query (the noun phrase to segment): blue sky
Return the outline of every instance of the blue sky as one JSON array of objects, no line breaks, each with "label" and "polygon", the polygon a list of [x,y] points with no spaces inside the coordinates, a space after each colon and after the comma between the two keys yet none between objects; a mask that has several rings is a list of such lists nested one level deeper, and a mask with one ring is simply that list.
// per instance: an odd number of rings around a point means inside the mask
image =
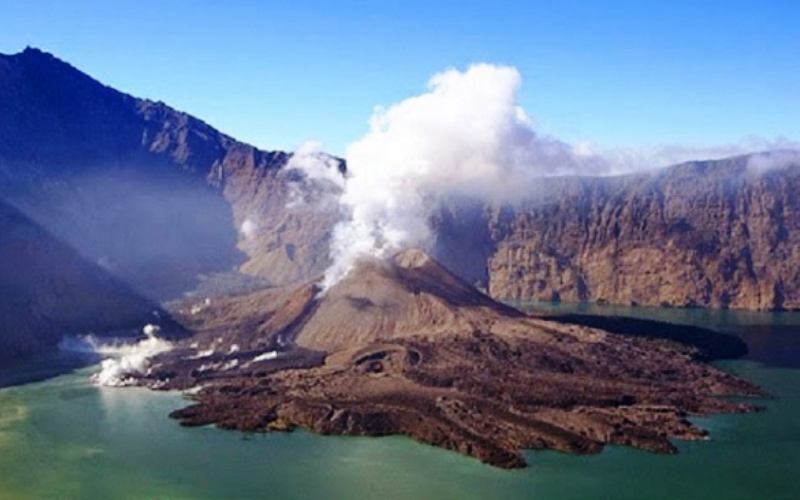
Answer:
[{"label": "blue sky", "polygon": [[237,138],[268,149],[293,149],[305,140],[319,140],[337,155],[368,130],[367,121],[376,105],[386,106],[424,91],[430,76],[449,67],[466,68],[470,63],[485,62],[515,66],[523,76],[520,103],[541,131],[570,142],[589,141],[606,146],[651,146],[663,144],[716,145],[736,143],[749,137],[800,139],[800,2],[790,0],[692,1],[494,1],[404,0],[272,1],[144,0],[0,1],[0,53],[16,53],[28,45],[49,51],[107,84],[137,96],[160,100],[195,115]]}]

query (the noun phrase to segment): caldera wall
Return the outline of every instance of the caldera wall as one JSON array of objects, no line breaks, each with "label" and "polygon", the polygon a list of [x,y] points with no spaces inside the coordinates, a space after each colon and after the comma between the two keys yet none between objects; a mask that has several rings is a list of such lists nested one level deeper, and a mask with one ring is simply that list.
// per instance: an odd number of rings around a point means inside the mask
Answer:
[{"label": "caldera wall", "polygon": [[495,249],[487,261],[489,292],[494,298],[527,301],[581,301],[662,306],[761,309],[800,309],[800,201],[797,195],[800,184],[800,166],[785,167],[761,172],[751,167],[747,156],[722,161],[689,163],[649,174],[603,179],[549,179],[540,199],[517,209],[506,208],[491,211],[486,217],[494,239]]}]

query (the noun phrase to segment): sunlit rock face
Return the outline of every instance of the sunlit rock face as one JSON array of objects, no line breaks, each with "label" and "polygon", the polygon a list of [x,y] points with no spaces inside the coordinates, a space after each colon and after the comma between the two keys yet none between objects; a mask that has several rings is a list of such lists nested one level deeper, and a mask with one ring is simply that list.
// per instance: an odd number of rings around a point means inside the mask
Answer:
[{"label": "sunlit rock face", "polygon": [[492,296],[500,299],[584,301],[661,306],[761,309],[800,309],[800,210],[800,164],[792,163],[770,170],[761,170],[752,156],[719,161],[687,163],[650,174],[601,179],[550,179],[540,198],[520,207],[494,211],[486,219],[492,233],[493,251],[487,260],[488,287]]}]

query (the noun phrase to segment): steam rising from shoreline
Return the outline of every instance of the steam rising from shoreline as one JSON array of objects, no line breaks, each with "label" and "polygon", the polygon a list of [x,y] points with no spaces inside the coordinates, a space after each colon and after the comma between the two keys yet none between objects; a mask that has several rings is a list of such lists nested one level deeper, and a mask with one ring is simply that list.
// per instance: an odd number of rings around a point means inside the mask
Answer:
[{"label": "steam rising from shoreline", "polygon": [[172,349],[172,343],[155,336],[161,328],[155,325],[147,325],[142,329],[147,338],[134,344],[105,343],[93,336],[65,339],[60,345],[60,349],[68,351],[89,352],[113,356],[102,361],[100,371],[92,376],[92,383],[103,386],[122,386],[131,385],[136,377],[145,374],[150,366],[150,360],[153,356]]}]

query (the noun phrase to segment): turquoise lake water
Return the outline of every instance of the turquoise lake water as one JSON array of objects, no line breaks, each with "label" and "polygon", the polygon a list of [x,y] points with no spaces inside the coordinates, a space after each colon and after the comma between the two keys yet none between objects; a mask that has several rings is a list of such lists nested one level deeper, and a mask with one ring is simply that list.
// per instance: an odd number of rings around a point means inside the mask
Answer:
[{"label": "turquoise lake water", "polygon": [[[374,438],[319,437],[308,433],[249,435],[210,428],[181,428],[166,415],[186,403],[181,395],[156,393],[142,389],[97,388],[88,383],[91,367],[44,381],[0,389],[0,500],[49,499],[438,499],[734,499],[800,499],[800,314],[739,313],[628,308],[559,306],[559,310],[579,309],[591,313],[633,315],[708,326],[740,334],[752,346],[748,359],[721,362],[717,365],[758,383],[778,398],[762,402],[768,410],[758,414],[717,416],[696,421],[711,432],[712,441],[679,443],[679,455],[663,456],[612,446],[598,456],[577,457],[551,452],[526,452],[530,468],[505,472],[451,452],[419,444],[404,437]],[[0,369],[0,382],[40,372],[41,363]]]}]

